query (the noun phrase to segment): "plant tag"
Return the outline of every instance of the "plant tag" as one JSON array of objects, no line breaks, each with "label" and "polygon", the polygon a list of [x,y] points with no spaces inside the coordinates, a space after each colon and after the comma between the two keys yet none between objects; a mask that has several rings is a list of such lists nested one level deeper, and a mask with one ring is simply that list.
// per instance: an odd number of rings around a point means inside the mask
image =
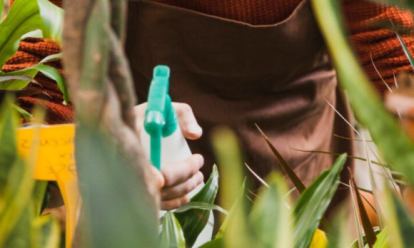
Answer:
[{"label": "plant tag", "polygon": [[77,178],[74,151],[75,125],[71,124],[64,124],[65,125],[37,126],[27,127],[18,129],[17,137],[18,139],[18,150],[23,159],[31,156],[32,150],[36,150],[36,160],[34,172],[34,178],[38,180],[57,181],[60,190],[67,209],[66,232],[66,247],[71,247],[72,240],[79,214],[80,199],[77,184]]}]

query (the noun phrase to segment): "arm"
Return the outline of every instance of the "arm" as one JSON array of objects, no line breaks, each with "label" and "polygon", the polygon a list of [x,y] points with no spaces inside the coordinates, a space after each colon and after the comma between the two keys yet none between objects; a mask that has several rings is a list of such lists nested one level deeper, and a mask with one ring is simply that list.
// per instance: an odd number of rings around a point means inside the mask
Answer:
[{"label": "arm", "polygon": [[[44,76],[40,73],[38,73],[35,79],[40,85],[31,84],[25,88],[27,89],[31,89],[43,92],[51,97],[44,100],[40,100],[32,96],[20,97],[17,99],[20,106],[30,113],[35,105],[40,103],[45,105],[47,109],[46,123],[51,124],[71,123],[73,120],[73,109],[71,104],[63,105],[63,97],[61,92],[58,88],[56,82]],[[20,42],[19,49],[13,57],[7,61],[2,70],[5,72],[9,72],[24,69],[37,64],[44,58],[49,55],[59,53],[60,49],[58,45],[54,43],[46,42],[40,39],[30,38]],[[54,61],[46,64],[53,66],[62,74],[62,66],[60,61]]]},{"label": "arm", "polygon": [[[374,26],[381,21],[386,22],[392,21],[396,25],[401,25],[405,28],[414,28],[413,16],[410,12],[396,7],[372,3],[366,0],[342,0],[345,18],[351,41],[355,49],[363,68],[379,92],[383,94],[387,89],[385,85],[381,80],[372,63],[371,58],[372,53],[372,60],[382,76],[389,85],[394,85],[394,74],[403,70],[413,70],[394,32],[390,30],[382,29]],[[403,36],[403,39],[410,51],[414,51],[414,37]]]}]

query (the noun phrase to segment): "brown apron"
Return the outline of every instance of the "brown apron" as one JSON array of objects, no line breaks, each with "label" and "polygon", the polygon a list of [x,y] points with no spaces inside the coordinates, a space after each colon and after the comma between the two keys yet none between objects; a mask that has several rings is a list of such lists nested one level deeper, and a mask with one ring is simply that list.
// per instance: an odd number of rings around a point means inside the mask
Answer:
[{"label": "brown apron", "polygon": [[[349,120],[349,111],[343,97],[337,87],[336,75],[330,63],[326,47],[314,19],[309,1],[304,0],[287,19],[277,24],[256,26],[208,15],[185,9],[148,1],[132,1],[129,5],[128,31],[126,45],[126,51],[133,73],[138,99],[142,102],[146,101],[153,67],[159,64],[168,65],[171,69],[170,92],[173,101],[188,103],[192,108],[199,123],[204,131],[203,138],[189,143],[193,152],[202,154],[205,158],[204,173],[207,179],[215,162],[209,138],[212,128],[218,124],[232,127],[238,134],[243,146],[246,163],[258,174],[264,178],[270,171],[280,169],[273,155],[256,128],[255,123],[261,128],[299,176],[307,185],[321,173],[333,164],[333,156],[304,152],[295,149],[353,153],[351,142],[332,136],[336,134],[347,137],[352,137],[352,133],[346,123],[338,117],[326,101],[335,106]],[[260,184],[253,179],[253,187],[257,188]]]}]

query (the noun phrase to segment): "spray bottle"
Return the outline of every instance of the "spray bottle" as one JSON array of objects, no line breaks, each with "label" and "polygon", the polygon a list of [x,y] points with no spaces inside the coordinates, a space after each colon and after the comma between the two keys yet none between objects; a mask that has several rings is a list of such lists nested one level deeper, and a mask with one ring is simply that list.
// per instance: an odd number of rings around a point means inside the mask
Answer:
[{"label": "spray bottle", "polygon": [[[171,99],[168,92],[169,86],[170,69],[166,66],[160,65],[154,68],[153,75],[148,95],[147,108],[144,121],[144,128],[141,132],[140,138],[144,151],[150,159],[151,163],[158,169],[161,170],[161,163],[168,163],[182,161],[191,156],[192,154],[178,124],[177,116],[173,107]],[[207,224],[195,243],[193,247],[198,247],[211,239],[213,229],[211,224]],[[194,196],[204,186],[204,182],[195,189],[189,193],[189,197]],[[209,223],[213,223],[214,218],[212,211],[210,214]],[[162,210],[160,215],[165,214]]]}]

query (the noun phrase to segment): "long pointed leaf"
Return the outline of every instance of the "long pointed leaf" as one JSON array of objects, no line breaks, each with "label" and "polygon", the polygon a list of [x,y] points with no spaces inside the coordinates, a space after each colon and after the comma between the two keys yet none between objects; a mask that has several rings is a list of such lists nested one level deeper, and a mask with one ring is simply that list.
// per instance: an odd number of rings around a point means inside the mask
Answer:
[{"label": "long pointed leaf", "polygon": [[394,166],[407,177],[408,182],[414,186],[414,167],[411,165],[414,160],[414,145],[400,128],[394,117],[389,114],[374,91],[370,82],[360,66],[348,42],[346,37],[338,4],[336,1],[328,0],[312,0],[313,7],[317,21],[323,33],[338,75],[340,83],[346,89],[355,114],[360,122],[369,130],[378,148],[385,160]]},{"label": "long pointed leaf", "polygon": [[25,76],[0,76],[0,83],[1,83],[14,80],[19,80],[26,81],[30,83],[30,82],[34,81],[31,77]]},{"label": "long pointed leaf", "polygon": [[45,63],[54,61],[62,59],[62,53],[56,53],[58,54],[53,54],[46,57],[42,59],[39,63]]},{"label": "long pointed leaf", "polygon": [[[0,83],[0,90],[20,90],[26,87],[31,81],[26,80],[22,80],[17,78],[14,80],[10,80]],[[39,71],[31,67],[29,67],[24,69],[16,71],[4,73],[0,73],[1,78],[2,77],[14,77],[19,76],[17,77],[23,76],[24,78],[28,77],[33,79]]]},{"label": "long pointed leaf", "polygon": [[224,210],[224,209],[217,205],[207,203],[203,202],[188,202],[190,203],[186,204],[175,210],[174,209],[174,214],[178,213],[182,213],[192,209],[207,210],[215,210],[220,212],[226,215],[228,215],[228,211]]},{"label": "long pointed leaf", "polygon": [[27,120],[32,120],[33,118],[33,116],[28,112],[17,105],[14,104],[13,107],[21,116]]},{"label": "long pointed leaf", "polygon": [[314,234],[338,186],[340,173],[342,170],[346,160],[346,154],[342,154],[335,162],[331,169],[324,172],[312,183],[310,187],[306,189],[295,204],[292,209],[295,214],[294,233],[295,247],[308,247],[310,244]]},{"label": "long pointed leaf", "polygon": [[273,145],[268,138],[258,126],[256,125],[257,128],[273,153],[275,157],[284,171],[288,176],[292,182],[293,184],[300,193],[302,193],[306,188],[302,182],[296,174],[291,168],[292,168],[284,159],[281,155]]},{"label": "long pointed leaf", "polygon": [[43,64],[37,64],[36,66],[32,67],[38,70],[44,74],[47,77],[55,81],[56,81],[58,87],[63,94],[64,101],[63,104],[67,104],[69,102],[70,96],[65,80],[63,77],[54,67]]},{"label": "long pointed leaf", "polygon": [[164,248],[185,248],[185,241],[182,228],[181,227],[178,221],[175,217],[173,213],[168,211],[163,217],[162,225],[161,240],[161,247]]},{"label": "long pointed leaf", "polygon": [[376,236],[373,230],[373,228],[368,217],[368,215],[362,201],[362,199],[358,190],[352,173],[351,174],[351,187],[355,188],[355,193],[358,209],[359,216],[361,220],[366,239],[369,246],[370,247],[372,247],[376,241]]},{"label": "long pointed leaf", "polygon": [[363,248],[364,246],[363,234],[361,228],[360,220],[358,216],[357,206],[355,194],[355,189],[351,187],[350,190],[351,191],[351,195],[352,209],[354,214],[355,222],[357,233],[357,238],[353,243],[352,248]]},{"label": "long pointed leaf", "polygon": [[[28,238],[27,229],[30,228],[31,209],[29,204],[32,196],[32,190],[34,185],[34,181],[32,177],[32,170],[31,166],[27,166],[21,158],[17,154],[16,131],[16,121],[12,107],[12,99],[7,98],[1,109],[0,128],[1,128],[0,139],[1,144],[8,144],[0,146],[0,182],[1,186],[0,199],[0,247],[27,247],[27,242]],[[20,235],[21,240],[15,239]]]},{"label": "long pointed leaf", "polygon": [[401,37],[395,29],[395,33],[402,47],[404,52],[410,63],[412,68],[414,69],[414,59],[404,42]]},{"label": "long pointed leaf", "polygon": [[[70,99],[70,94],[65,80],[61,74],[54,67],[40,63],[38,64],[21,70],[5,73],[0,74],[0,78],[4,76],[4,77],[25,76],[24,78],[29,77],[34,78],[40,70],[43,74],[47,77],[55,81],[56,81],[58,87],[63,94],[64,104],[68,103]],[[18,80],[13,80],[1,83],[0,84],[0,89],[13,90],[18,90],[22,89],[28,85],[31,81],[16,79]]]},{"label": "long pointed leaf", "polygon": [[[202,231],[206,225],[210,216],[210,210],[197,210],[193,209],[195,210],[190,210],[184,213],[174,213],[175,216],[180,223],[182,227],[186,241],[187,245],[191,247],[196,242],[197,238]],[[218,179],[219,177],[217,167],[213,165],[213,170],[211,174],[209,179],[201,190],[196,195],[191,198],[190,203],[200,202],[209,204],[213,204],[216,197],[219,185],[218,184]]]}]

